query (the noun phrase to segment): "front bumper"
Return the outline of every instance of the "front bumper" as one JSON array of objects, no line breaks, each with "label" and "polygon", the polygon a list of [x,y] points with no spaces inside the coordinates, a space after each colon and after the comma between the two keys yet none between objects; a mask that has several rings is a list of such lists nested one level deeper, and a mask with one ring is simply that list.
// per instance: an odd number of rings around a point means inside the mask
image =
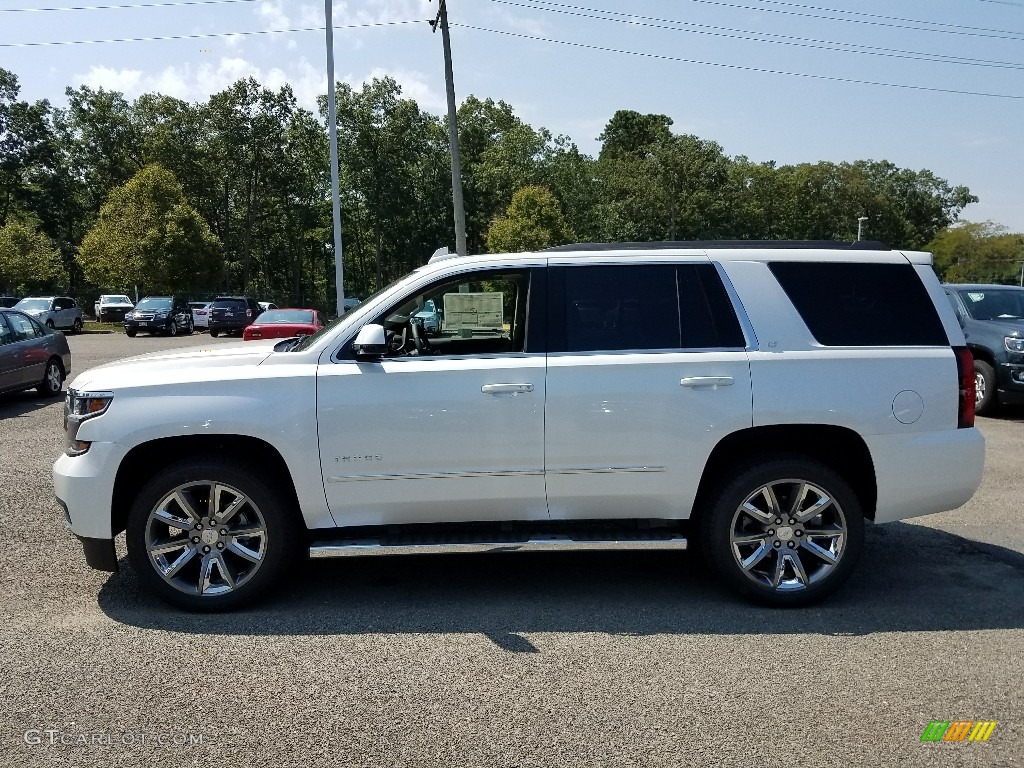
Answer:
[{"label": "front bumper", "polygon": [[[1024,364],[1010,363],[1003,363],[999,365],[1000,370],[998,378],[997,397],[1001,404],[1010,405],[1019,405],[1024,404]],[[1015,356],[1019,360],[1019,355]]]},{"label": "front bumper", "polygon": [[171,321],[166,319],[158,320],[148,321],[124,320],[123,325],[126,331],[147,332],[153,333],[156,332],[166,332],[170,327]]}]

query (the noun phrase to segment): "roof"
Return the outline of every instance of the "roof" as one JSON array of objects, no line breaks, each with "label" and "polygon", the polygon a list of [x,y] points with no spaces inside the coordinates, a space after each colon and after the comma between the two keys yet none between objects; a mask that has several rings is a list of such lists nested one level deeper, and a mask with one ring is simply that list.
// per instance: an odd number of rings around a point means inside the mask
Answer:
[{"label": "roof", "polygon": [[666,241],[644,242],[602,243],[581,243],[561,245],[548,248],[543,252],[583,251],[587,252],[602,251],[704,249],[807,249],[830,250],[890,250],[889,246],[877,241],[821,241],[799,240],[710,240],[708,241]]}]

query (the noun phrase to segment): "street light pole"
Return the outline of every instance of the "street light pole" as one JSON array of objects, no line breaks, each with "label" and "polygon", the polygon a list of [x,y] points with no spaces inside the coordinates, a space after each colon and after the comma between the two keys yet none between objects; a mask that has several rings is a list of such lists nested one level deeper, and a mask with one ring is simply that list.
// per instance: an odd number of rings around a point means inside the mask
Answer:
[{"label": "street light pole", "polygon": [[870,218],[866,216],[862,216],[857,219],[858,223],[857,238],[858,243],[861,239],[863,222]]},{"label": "street light pole", "polygon": [[326,38],[328,86],[328,120],[332,193],[333,240],[335,265],[337,312],[338,317],[344,313],[343,259],[340,216],[339,168],[336,117],[336,91],[333,44],[333,17],[332,0],[325,0]]},{"label": "street light pole", "polygon": [[439,0],[439,10],[437,16],[431,25],[434,32],[440,24],[442,35],[445,71],[452,177],[454,218],[456,241],[456,253],[460,256],[467,255],[466,227],[461,176],[457,121],[450,41],[446,5],[446,0]]}]

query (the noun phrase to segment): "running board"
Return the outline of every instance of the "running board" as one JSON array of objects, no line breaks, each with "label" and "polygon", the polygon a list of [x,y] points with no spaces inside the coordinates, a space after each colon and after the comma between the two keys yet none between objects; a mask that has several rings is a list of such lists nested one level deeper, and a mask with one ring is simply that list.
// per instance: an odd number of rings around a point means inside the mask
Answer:
[{"label": "running board", "polygon": [[675,532],[669,532],[659,535],[652,531],[643,536],[622,536],[611,538],[563,535],[535,535],[525,539],[503,541],[497,540],[471,541],[450,539],[467,537],[451,537],[447,540],[425,541],[419,536],[415,542],[392,538],[356,538],[319,541],[309,547],[309,556],[316,559],[367,555],[401,555],[405,554],[497,552],[624,549],[635,550],[684,550],[687,546],[687,538]]}]

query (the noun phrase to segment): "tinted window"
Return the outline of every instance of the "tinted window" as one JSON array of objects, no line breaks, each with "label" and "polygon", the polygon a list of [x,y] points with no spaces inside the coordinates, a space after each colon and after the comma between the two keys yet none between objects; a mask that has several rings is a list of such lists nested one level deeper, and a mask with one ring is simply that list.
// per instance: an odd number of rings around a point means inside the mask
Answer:
[{"label": "tinted window", "polygon": [[269,310],[261,314],[259,323],[266,324],[284,323],[307,324],[312,324],[314,321],[313,311],[309,310],[297,310],[288,309],[284,310]]},{"label": "tinted window", "polygon": [[219,299],[212,303],[211,308],[224,309],[245,309],[249,308],[246,301],[241,299]]},{"label": "tinted window", "polygon": [[775,262],[769,266],[817,341],[826,346],[948,346],[949,342],[930,297],[911,264],[820,263]]},{"label": "tinted window", "polygon": [[172,302],[170,298],[145,298],[139,302],[136,309],[141,310],[147,310],[151,311],[158,310],[169,310],[172,306]]},{"label": "tinted window", "polygon": [[714,267],[710,265],[570,266],[564,269],[564,345],[553,338],[553,348],[568,351],[607,351],[637,349],[694,349],[744,346],[744,339],[731,304]]}]

